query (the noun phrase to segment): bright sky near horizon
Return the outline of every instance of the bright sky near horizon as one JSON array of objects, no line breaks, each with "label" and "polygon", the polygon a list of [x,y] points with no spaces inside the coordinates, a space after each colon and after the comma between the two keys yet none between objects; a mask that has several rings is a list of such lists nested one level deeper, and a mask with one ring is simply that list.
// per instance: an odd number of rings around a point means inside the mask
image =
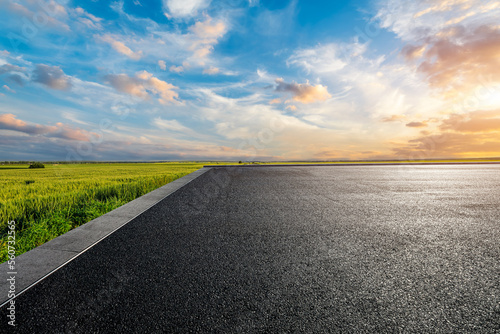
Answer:
[{"label": "bright sky near horizon", "polygon": [[175,0],[70,1],[66,0],[2,0],[0,6],[0,160],[326,160],[349,159],[419,159],[449,157],[500,157],[500,2],[496,0],[381,0],[377,1]]}]

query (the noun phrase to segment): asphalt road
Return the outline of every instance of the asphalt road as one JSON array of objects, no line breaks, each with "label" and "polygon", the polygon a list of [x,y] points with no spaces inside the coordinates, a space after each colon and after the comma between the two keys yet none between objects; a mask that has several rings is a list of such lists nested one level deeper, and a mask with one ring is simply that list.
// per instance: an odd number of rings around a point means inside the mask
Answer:
[{"label": "asphalt road", "polygon": [[[17,333],[171,333],[175,332],[280,333],[457,333],[461,332],[500,333],[500,166],[460,166],[265,167],[251,168],[213,169],[167,198],[64,267],[16,298]],[[1,311],[0,331],[8,329],[5,306]]]}]

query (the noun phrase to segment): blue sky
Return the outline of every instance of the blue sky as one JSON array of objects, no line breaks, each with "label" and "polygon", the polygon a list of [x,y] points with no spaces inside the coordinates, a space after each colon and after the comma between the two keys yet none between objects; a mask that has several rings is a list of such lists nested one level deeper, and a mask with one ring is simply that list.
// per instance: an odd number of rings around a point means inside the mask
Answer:
[{"label": "blue sky", "polygon": [[10,0],[0,3],[0,160],[317,160],[499,156],[500,138],[499,60],[500,50],[499,6],[497,1],[454,0],[306,1],[211,1],[207,0],[117,1]]}]

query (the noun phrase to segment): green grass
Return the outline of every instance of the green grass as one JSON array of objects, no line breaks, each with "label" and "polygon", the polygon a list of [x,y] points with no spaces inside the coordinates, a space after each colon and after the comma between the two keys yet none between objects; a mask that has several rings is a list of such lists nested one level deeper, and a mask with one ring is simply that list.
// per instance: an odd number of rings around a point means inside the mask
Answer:
[{"label": "green grass", "polygon": [[186,175],[202,167],[204,163],[136,163],[86,164],[46,165],[45,169],[28,169],[28,165],[0,165],[0,184],[2,191],[0,195],[0,262],[7,261],[7,235],[8,221],[16,220],[16,255],[19,255],[46,242],[157,188]]}]

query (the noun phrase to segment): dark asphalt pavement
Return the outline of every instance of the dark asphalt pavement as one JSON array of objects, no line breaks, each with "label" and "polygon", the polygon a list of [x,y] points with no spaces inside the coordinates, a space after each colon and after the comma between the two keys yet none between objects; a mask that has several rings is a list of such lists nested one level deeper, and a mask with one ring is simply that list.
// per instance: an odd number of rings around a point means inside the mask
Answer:
[{"label": "dark asphalt pavement", "polygon": [[[241,333],[500,333],[500,166],[462,166],[273,167],[214,169],[188,184],[23,294],[15,298],[17,333],[187,333],[208,332]],[[2,307],[0,330],[9,331],[6,307]]]}]

